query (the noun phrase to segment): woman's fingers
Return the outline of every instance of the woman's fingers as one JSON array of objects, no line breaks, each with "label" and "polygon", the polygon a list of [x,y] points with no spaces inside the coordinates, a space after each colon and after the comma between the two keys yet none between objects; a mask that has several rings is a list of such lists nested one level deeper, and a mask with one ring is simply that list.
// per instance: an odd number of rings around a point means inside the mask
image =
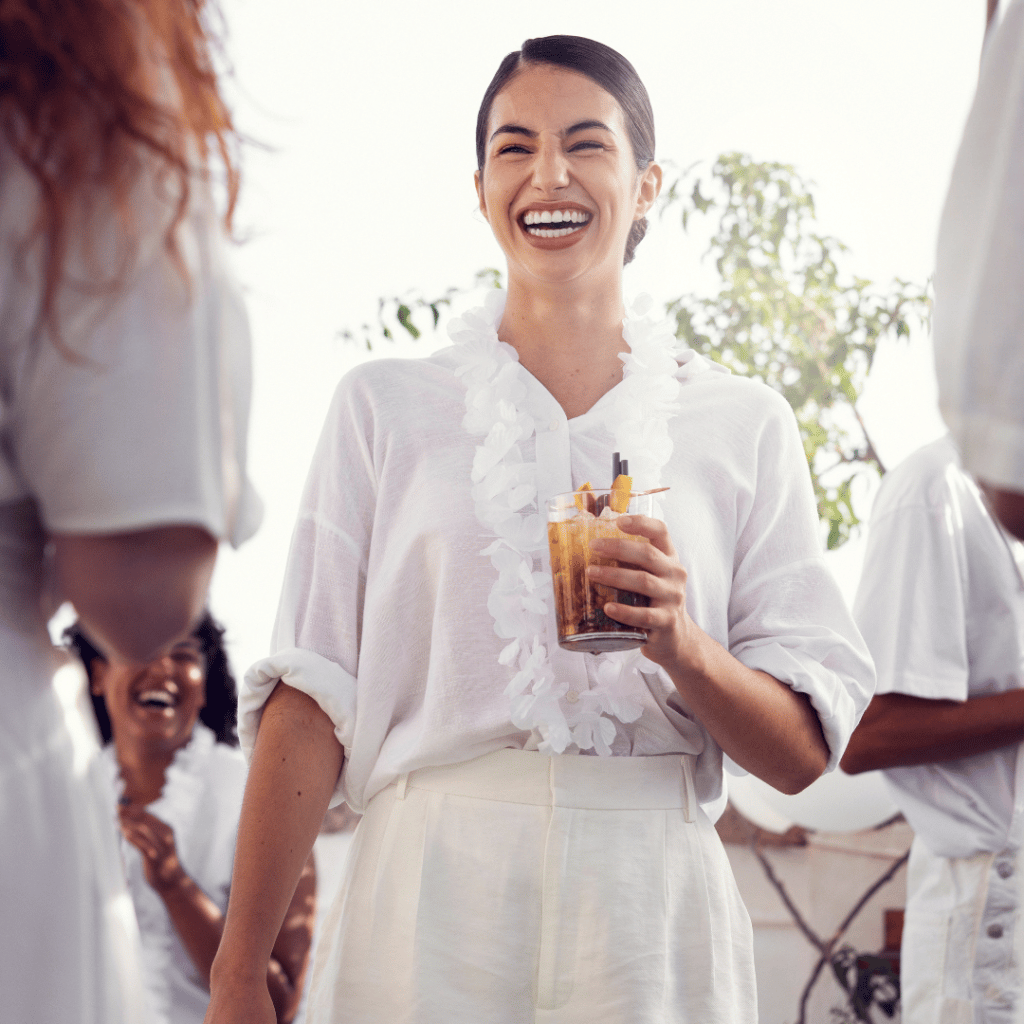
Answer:
[{"label": "woman's fingers", "polygon": [[127,805],[120,808],[121,827],[125,837],[149,859],[158,862],[164,861],[176,855],[173,829],[163,821],[136,805]]},{"label": "woman's fingers", "polygon": [[646,596],[655,601],[669,601],[677,591],[666,579],[643,570],[624,566],[605,566],[593,565],[588,567],[588,575],[592,581],[601,585]]},{"label": "woman's fingers", "polygon": [[628,626],[642,628],[649,632],[670,629],[675,619],[675,614],[666,607],[640,607],[610,602],[603,606],[603,610],[608,617]]},{"label": "woman's fingers", "polygon": [[641,515],[624,515],[615,520],[615,524],[621,532],[647,538],[655,548],[671,558],[676,558],[676,552],[670,538],[666,524],[660,520]]},{"label": "woman's fingers", "polygon": [[150,834],[135,824],[122,822],[121,830],[126,839],[142,853],[149,860],[158,859],[159,851]]},{"label": "woman's fingers", "polygon": [[590,542],[590,556],[603,560],[607,559],[645,571],[655,576],[667,573],[675,562],[650,544],[638,541],[621,539],[603,539]]}]

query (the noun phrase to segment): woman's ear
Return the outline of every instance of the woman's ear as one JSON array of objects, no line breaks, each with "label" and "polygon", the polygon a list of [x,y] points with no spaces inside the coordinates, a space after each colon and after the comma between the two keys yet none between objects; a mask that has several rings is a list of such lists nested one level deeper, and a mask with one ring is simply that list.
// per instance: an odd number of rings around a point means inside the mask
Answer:
[{"label": "woman's ear", "polygon": [[482,184],[482,173],[479,169],[474,172],[474,183],[478,198],[479,208],[483,216],[489,223],[489,219]]},{"label": "woman's ear", "polygon": [[105,696],[105,682],[110,668],[109,663],[99,657],[93,659],[89,668],[90,690],[91,694],[98,696]]},{"label": "woman's ear", "polygon": [[652,161],[644,171],[639,174],[639,188],[636,211],[634,220],[644,217],[652,207],[659,196],[662,185],[662,170],[659,165]]}]

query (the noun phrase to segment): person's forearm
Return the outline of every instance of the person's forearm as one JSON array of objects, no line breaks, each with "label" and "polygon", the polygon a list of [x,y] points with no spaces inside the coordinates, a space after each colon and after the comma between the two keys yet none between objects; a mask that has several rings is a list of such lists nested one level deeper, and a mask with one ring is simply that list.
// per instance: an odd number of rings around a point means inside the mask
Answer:
[{"label": "person's forearm", "polygon": [[694,627],[684,668],[669,670],[669,674],[687,705],[728,755],[740,766],[782,792],[791,794],[799,792],[821,775],[827,764],[829,752],[818,717],[807,698],[768,674],[748,668],[700,629]]},{"label": "person's forearm", "polygon": [[333,724],[312,698],[287,685],[279,684],[265,706],[251,762],[241,814],[230,898],[223,938],[211,971],[212,992],[262,985],[284,919],[322,821],[342,765],[343,751],[334,734]]},{"label": "person's forearm", "polygon": [[896,693],[887,693],[874,697],[852,737],[841,762],[844,771],[854,774],[870,770],[931,764],[986,752],[1020,742],[1024,737],[1024,690],[1013,691],[973,698],[963,702],[922,698]]},{"label": "person's forearm", "polygon": [[[181,878],[160,893],[173,925],[184,947],[207,989],[210,985],[211,968],[221,940],[225,918],[217,906],[195,881],[183,873]],[[312,924],[304,919],[289,929],[287,921],[278,936],[267,970],[267,986],[280,1022],[286,1024],[294,1017],[301,995],[301,984]],[[299,930],[306,942],[299,964],[294,963],[295,956],[288,956],[295,941],[289,934]],[[312,869],[312,857],[304,874]],[[296,913],[303,917],[302,910],[297,908]],[[278,947],[282,947],[283,955],[279,955]]]},{"label": "person's forearm", "polygon": [[125,533],[104,535],[54,535],[54,566],[58,591],[73,604],[91,639],[110,657],[123,661],[143,663],[157,656],[163,647],[187,633],[203,609],[217,553],[217,541],[205,530],[196,526],[174,525]]},{"label": "person's forearm", "polygon": [[308,961],[316,910],[316,875],[314,858],[311,854],[302,872],[289,908],[275,943],[268,971],[268,987],[277,1015],[279,1024],[289,1024],[297,1012],[301,1001],[303,983]]},{"label": "person's forearm", "polygon": [[224,921],[223,914],[213,901],[191,877],[184,873],[171,885],[158,891],[179,938],[207,988],[210,983],[210,970],[221,939]]}]

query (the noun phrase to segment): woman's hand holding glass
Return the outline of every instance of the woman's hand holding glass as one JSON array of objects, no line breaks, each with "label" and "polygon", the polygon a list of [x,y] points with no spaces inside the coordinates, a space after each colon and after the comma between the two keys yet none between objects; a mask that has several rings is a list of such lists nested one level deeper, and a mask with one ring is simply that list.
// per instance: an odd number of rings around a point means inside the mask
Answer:
[{"label": "woman's hand holding glass", "polygon": [[615,525],[623,532],[645,538],[651,543],[614,539],[596,539],[590,542],[591,553],[623,563],[619,567],[591,565],[588,570],[593,581],[647,596],[650,600],[649,607],[636,607],[610,602],[604,606],[605,614],[616,621],[646,630],[649,638],[641,650],[645,657],[663,667],[672,675],[687,667],[688,659],[695,653],[694,632],[697,628],[688,614],[686,605],[687,573],[680,563],[664,522],[644,515],[619,516]]}]

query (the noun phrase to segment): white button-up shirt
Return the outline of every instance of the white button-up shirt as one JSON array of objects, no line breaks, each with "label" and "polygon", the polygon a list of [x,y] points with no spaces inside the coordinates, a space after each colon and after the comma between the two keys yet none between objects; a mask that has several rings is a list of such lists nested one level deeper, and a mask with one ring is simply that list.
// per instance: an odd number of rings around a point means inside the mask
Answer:
[{"label": "white button-up shirt", "polygon": [[[503,646],[486,605],[496,572],[481,551],[494,539],[476,518],[469,477],[478,440],[463,428],[465,387],[454,372],[458,360],[450,347],[426,359],[372,361],[347,374],[338,389],[314,458],[294,534],[272,649],[278,653],[251,668],[239,705],[242,748],[251,748],[263,703],[279,678],[311,694],[334,720],[346,757],[336,796],[359,809],[398,776],[420,767],[460,762],[505,747],[524,748],[530,735],[512,725],[506,688],[511,672],[497,662]],[[687,603],[693,620],[744,663],[769,673],[811,697],[836,763],[873,689],[870,658],[822,557],[812,489],[793,413],[778,394],[758,382],[712,371],[699,356],[679,368],[681,411],[669,422],[675,450],[662,472],[662,512],[688,578]],[[609,486],[614,439],[604,422],[615,388],[581,416],[568,421],[558,401],[522,366],[518,367],[537,433],[519,443],[524,462],[535,462],[539,504],[588,480],[596,487]],[[657,665],[632,676],[628,695],[644,707],[638,721],[618,726],[613,755],[695,754],[698,799],[708,804],[722,792],[722,752]],[[550,599],[545,641],[568,700],[592,687],[597,663],[593,656],[558,648]]]},{"label": "white button-up shirt", "polygon": [[[872,511],[866,560],[853,611],[877,665],[879,693],[897,692],[923,698],[960,701],[1019,688],[1024,680],[1024,546],[1006,537],[986,510],[979,489],[962,470],[953,441],[948,436],[920,449],[885,477]],[[997,852],[1007,847],[1016,802],[1024,795],[1015,793],[1017,744],[984,753],[934,764],[886,770],[897,803],[918,836],[935,855],[963,858],[982,851]]]}]

